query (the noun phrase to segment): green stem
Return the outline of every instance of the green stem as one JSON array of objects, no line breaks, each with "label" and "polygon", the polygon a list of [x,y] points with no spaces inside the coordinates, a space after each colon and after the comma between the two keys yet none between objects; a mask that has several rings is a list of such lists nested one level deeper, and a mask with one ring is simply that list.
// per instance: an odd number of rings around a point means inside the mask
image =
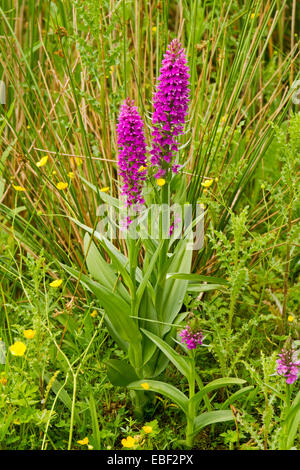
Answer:
[{"label": "green stem", "polygon": [[[166,235],[163,231],[163,218],[164,220],[163,209],[164,205],[167,204],[169,208],[169,186],[170,185],[166,184],[161,188],[161,200],[162,210],[160,214],[159,229],[159,239],[162,240]],[[160,273],[164,272],[163,268],[165,264],[167,257],[168,250],[169,244],[169,240],[167,237],[164,241],[161,251],[159,255],[159,271]]]},{"label": "green stem", "polygon": [[191,399],[194,397],[195,393],[195,362],[194,351],[191,351],[191,355],[190,356],[192,360],[191,363],[192,364],[191,368],[191,372],[188,382],[189,380],[189,396],[188,411],[187,418],[186,439],[186,445],[188,448],[192,448],[193,442],[194,421],[195,419],[195,406]]}]

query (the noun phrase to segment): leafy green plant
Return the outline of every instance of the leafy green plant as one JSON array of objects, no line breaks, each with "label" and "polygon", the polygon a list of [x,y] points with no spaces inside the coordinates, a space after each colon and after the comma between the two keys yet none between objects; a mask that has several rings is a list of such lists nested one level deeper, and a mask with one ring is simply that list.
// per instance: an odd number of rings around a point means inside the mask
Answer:
[{"label": "leafy green plant", "polygon": [[[184,413],[186,418],[186,438],[184,444],[187,448],[192,448],[194,436],[206,426],[217,423],[234,420],[234,415],[230,409],[225,408],[230,401],[230,397],[223,405],[225,409],[219,410],[212,410],[211,399],[207,398],[210,393],[222,388],[232,385],[241,385],[245,383],[245,380],[232,377],[226,377],[214,380],[204,386],[200,378],[195,369],[195,360],[194,351],[189,351],[189,355],[182,356],[178,353],[164,341],[152,333],[144,331],[144,332],[175,366],[178,370],[186,379],[188,383],[188,396],[172,385],[162,381],[151,380],[145,379],[133,382],[128,385],[128,389],[139,390],[145,388],[167,397],[179,406]],[[200,413],[202,400],[204,402],[209,411]],[[241,394],[248,392],[250,388],[246,387],[238,392]],[[196,393],[196,385],[200,389]]]}]

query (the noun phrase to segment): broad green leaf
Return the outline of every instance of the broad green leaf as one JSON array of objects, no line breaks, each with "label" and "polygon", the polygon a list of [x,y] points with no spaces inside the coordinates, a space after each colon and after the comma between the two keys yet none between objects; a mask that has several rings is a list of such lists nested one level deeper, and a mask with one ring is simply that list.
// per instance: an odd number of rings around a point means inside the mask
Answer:
[{"label": "broad green leaf", "polygon": [[248,387],[243,387],[243,388],[239,390],[234,393],[223,403],[221,408],[224,409],[224,408],[228,408],[229,405],[233,403],[243,395],[249,392],[255,388],[252,386],[246,386]]},{"label": "broad green leaf", "polygon": [[146,330],[142,329],[142,332],[152,340],[175,366],[186,378],[189,378],[191,371],[190,359],[188,357],[184,357],[180,355],[169,345],[162,339]]},{"label": "broad green leaf", "polygon": [[219,410],[215,411],[210,411],[202,414],[196,417],[194,421],[194,428],[193,435],[197,434],[200,430],[209,425],[233,420],[234,418],[233,414],[231,410]]},{"label": "broad green leaf", "polygon": [[104,286],[97,282],[92,280],[87,276],[79,273],[74,269],[68,266],[62,264],[62,267],[74,277],[78,279],[80,278],[81,283],[94,293],[99,301],[116,332],[122,339],[133,345],[141,342],[141,336],[136,324],[129,316],[131,312],[130,306],[123,298],[116,294],[114,294]]},{"label": "broad green leaf", "polygon": [[[106,238],[102,234],[71,217],[68,218],[75,223],[80,227],[93,236],[102,244],[102,246],[111,258],[111,262],[115,269],[121,273],[125,282],[132,287],[132,283],[131,279],[129,275],[129,262],[128,258],[124,255]],[[142,279],[142,273],[140,269],[136,267],[136,280],[140,283]]]},{"label": "broad green leaf", "polygon": [[149,390],[163,395],[165,396],[178,405],[184,412],[186,414],[188,410],[188,400],[186,396],[179,390],[175,387],[167,383],[158,381],[145,379],[146,380],[140,380],[129,384],[128,387],[129,389],[138,390],[144,390],[141,384],[145,383],[149,385]]},{"label": "broad green leaf", "polygon": [[225,280],[221,278],[215,277],[196,274],[191,273],[185,274],[187,273],[168,273],[166,277],[168,278],[177,279],[181,279],[186,280],[190,283],[188,284],[203,282],[211,283],[229,285],[228,281]]},{"label": "broad green leaf", "polygon": [[231,385],[240,385],[246,382],[245,381],[245,380],[240,379],[231,377],[224,377],[226,378],[221,378],[214,380],[208,384],[203,387],[203,389],[196,393],[191,400],[191,401],[194,405],[196,410],[203,397],[212,391]]},{"label": "broad green leaf", "polygon": [[189,292],[205,292],[213,290],[217,290],[224,289],[226,286],[218,284],[190,284],[192,285],[188,285],[187,290]]},{"label": "broad green leaf", "polygon": [[132,366],[127,362],[123,360],[112,359],[107,361],[104,361],[104,363],[107,367],[107,374],[110,381],[113,385],[118,386],[126,386],[130,383],[138,380],[138,376]]},{"label": "broad green leaf", "polygon": [[154,254],[152,257],[148,267],[138,288],[136,294],[136,307],[138,310],[139,304],[140,306],[141,299],[148,282],[154,268],[156,262],[158,258],[163,242],[161,241]]},{"label": "broad green leaf", "polygon": [[295,438],[296,437],[300,422],[300,392],[298,392],[288,412],[284,421],[284,422],[287,426],[288,431],[287,434],[287,449],[289,449],[293,446]]},{"label": "broad green leaf", "polygon": [[94,397],[92,391],[90,392],[89,401],[89,406],[92,424],[93,436],[93,446],[95,450],[101,450],[101,444],[100,431],[97,412],[97,409]]},{"label": "broad green leaf", "polygon": [[107,263],[105,259],[101,255],[95,244],[91,239],[90,235],[87,232],[84,237],[84,251],[86,258],[86,262],[89,272],[95,280],[113,292],[115,291],[119,294],[130,304],[130,297],[127,291],[121,282],[115,274],[113,269],[111,265]]},{"label": "broad green leaf", "polygon": [[[156,309],[158,313],[158,319],[166,323],[172,323],[179,312],[182,306],[186,292],[188,281],[175,279],[166,279],[156,288]],[[171,272],[178,272],[189,273],[191,268],[192,255],[192,251],[187,249],[187,241],[183,244],[179,244],[176,248],[168,266],[168,270]],[[164,336],[171,327],[166,326],[162,328],[161,336]],[[180,245],[181,250],[177,251]]]}]

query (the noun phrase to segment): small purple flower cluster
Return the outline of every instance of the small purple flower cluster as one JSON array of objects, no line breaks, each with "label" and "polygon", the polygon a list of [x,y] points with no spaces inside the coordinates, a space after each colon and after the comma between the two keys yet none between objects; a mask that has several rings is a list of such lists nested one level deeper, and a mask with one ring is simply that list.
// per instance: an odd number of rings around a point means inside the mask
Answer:
[{"label": "small purple flower cluster", "polygon": [[202,332],[201,331],[192,329],[190,326],[188,326],[180,332],[179,335],[181,338],[181,342],[186,344],[187,348],[191,350],[196,348],[197,346],[202,344],[203,336]]},{"label": "small purple flower cluster", "polygon": [[142,194],[143,183],[146,178],[146,143],[143,128],[143,123],[137,109],[128,97],[121,107],[117,129],[118,139],[118,145],[121,150],[119,154],[119,175],[123,178],[122,195],[126,195],[126,207],[136,204],[143,204],[144,200]]},{"label": "small purple flower cluster", "polygon": [[174,229],[178,227],[179,223],[183,221],[182,220],[180,217],[175,217],[174,220],[170,226],[169,231],[169,236],[171,237],[173,235],[174,231]]},{"label": "small purple flower cluster", "polygon": [[178,152],[178,144],[175,138],[183,132],[184,123],[188,108],[189,98],[188,80],[189,78],[189,70],[185,53],[177,39],[174,39],[168,47],[163,59],[156,93],[155,92],[153,103],[154,107],[153,120],[154,127],[153,134],[153,147],[151,151],[151,163],[157,170],[155,176],[157,178],[165,177],[168,168],[172,165],[173,172],[177,173],[179,166],[172,163],[174,152]]},{"label": "small purple flower cluster", "polygon": [[277,374],[282,375],[286,378],[286,383],[291,384],[295,382],[298,378],[300,370],[300,360],[298,360],[298,352],[291,348],[286,349],[282,349],[282,351],[279,355],[279,359],[277,359]]}]

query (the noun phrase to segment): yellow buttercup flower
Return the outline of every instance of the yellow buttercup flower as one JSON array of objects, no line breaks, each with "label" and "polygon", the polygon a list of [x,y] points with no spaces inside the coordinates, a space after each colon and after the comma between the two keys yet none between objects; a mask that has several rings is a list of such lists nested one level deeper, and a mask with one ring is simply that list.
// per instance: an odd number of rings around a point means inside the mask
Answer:
[{"label": "yellow buttercup flower", "polygon": [[95,310],[93,310],[93,312],[89,315],[94,318],[98,315],[98,312]]},{"label": "yellow buttercup flower", "polygon": [[135,446],[133,445],[136,445],[136,442],[134,438],[130,436],[129,435],[126,439],[122,439],[121,444],[122,442],[123,447],[131,448]]},{"label": "yellow buttercup flower", "polygon": [[160,178],[158,179],[157,180],[157,184],[158,186],[162,186],[165,185],[166,181],[164,180],[166,179]]},{"label": "yellow buttercup flower", "polygon": [[36,333],[36,331],[32,329],[27,329],[26,331],[25,329],[23,333],[26,339],[33,339]]},{"label": "yellow buttercup flower", "polygon": [[288,321],[291,322],[295,321],[294,320],[294,316],[293,315],[289,315],[288,317]]},{"label": "yellow buttercup flower", "polygon": [[4,376],[0,378],[0,384],[2,384],[4,386],[8,385],[7,384],[7,378]]},{"label": "yellow buttercup flower", "polygon": [[12,185],[13,187],[16,191],[21,191],[19,192],[23,191],[27,191],[26,190],[24,187],[17,185]]},{"label": "yellow buttercup flower", "polygon": [[23,343],[19,341],[17,341],[12,345],[11,345],[9,349],[12,354],[16,356],[23,356],[26,350],[26,345]]},{"label": "yellow buttercup flower", "polygon": [[153,26],[152,29],[153,32],[156,32],[157,31],[157,27],[155,26]]},{"label": "yellow buttercup flower", "polygon": [[143,431],[147,434],[151,433],[153,430],[154,429],[150,426],[146,426],[148,425],[142,427]]},{"label": "yellow buttercup flower", "polygon": [[150,388],[149,384],[145,382],[146,383],[141,383],[141,387],[145,390],[149,390]]},{"label": "yellow buttercup flower", "polygon": [[77,157],[75,157],[75,162],[77,166],[81,166],[83,164],[83,160],[81,158]]},{"label": "yellow buttercup flower", "polygon": [[57,189],[62,190],[66,189],[68,187],[68,183],[66,182],[60,182],[56,185]]},{"label": "yellow buttercup flower", "polygon": [[83,445],[87,445],[89,441],[88,438],[88,437],[83,438],[85,439],[79,440],[77,442],[78,444]]},{"label": "yellow buttercup flower", "polygon": [[100,189],[100,192],[108,192],[110,188],[108,187],[104,187]]},{"label": "yellow buttercup flower", "polygon": [[47,155],[42,158],[41,159],[41,160],[36,163],[37,168],[38,167],[41,167],[45,165],[47,163],[48,159],[48,155]]},{"label": "yellow buttercup flower", "polygon": [[75,174],[74,176],[74,172],[70,171],[68,174],[69,179],[70,178],[74,178]]},{"label": "yellow buttercup flower", "polygon": [[59,279],[52,281],[49,285],[52,287],[56,288],[60,286],[62,284],[63,280],[62,279]]},{"label": "yellow buttercup flower", "polygon": [[209,179],[207,180],[202,182],[201,185],[206,188],[210,187],[213,183],[214,180],[213,179]]}]

